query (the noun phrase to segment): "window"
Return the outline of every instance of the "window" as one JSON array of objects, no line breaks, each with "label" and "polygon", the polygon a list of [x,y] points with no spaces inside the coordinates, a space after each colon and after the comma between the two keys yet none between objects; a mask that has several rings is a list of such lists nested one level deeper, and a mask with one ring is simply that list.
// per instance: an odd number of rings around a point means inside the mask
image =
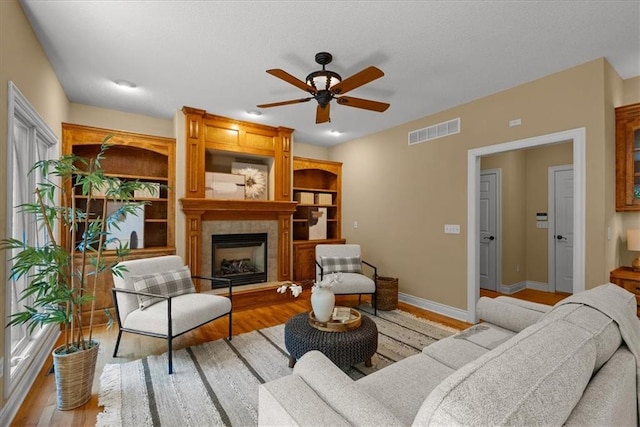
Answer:
[{"label": "window", "polygon": [[[7,177],[7,236],[35,245],[46,241],[47,237],[44,230],[38,230],[31,217],[14,208],[24,203],[33,202],[35,185],[42,178],[28,172],[36,161],[47,159],[55,154],[57,137],[39,116],[13,83],[9,82]],[[4,372],[3,370],[5,396],[10,398],[16,387],[24,383],[27,391],[32,382],[27,379],[36,375],[44,358],[50,353],[52,342],[59,332],[51,325],[30,331],[24,324],[5,328]],[[7,281],[5,313],[11,314],[21,310],[28,301],[20,300],[21,292],[27,282],[23,279]],[[11,267],[14,253],[7,251],[6,255],[7,275]]]}]

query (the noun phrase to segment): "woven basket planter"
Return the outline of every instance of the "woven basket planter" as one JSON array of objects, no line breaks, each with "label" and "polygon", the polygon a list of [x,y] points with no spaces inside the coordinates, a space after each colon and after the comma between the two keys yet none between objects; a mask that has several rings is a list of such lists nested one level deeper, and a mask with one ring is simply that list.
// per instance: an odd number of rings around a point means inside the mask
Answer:
[{"label": "woven basket planter", "polygon": [[84,404],[90,400],[91,396],[96,364],[99,348],[99,343],[94,341],[94,345],[89,349],[68,354],[58,354],[57,352],[65,346],[56,347],[53,352],[57,401],[57,408],[61,410],[68,410],[76,408]]},{"label": "woven basket planter", "polygon": [[[395,310],[398,306],[398,278],[386,277],[379,276],[376,278],[377,300],[377,309],[386,311]],[[372,298],[372,304],[375,308],[375,302]]]}]

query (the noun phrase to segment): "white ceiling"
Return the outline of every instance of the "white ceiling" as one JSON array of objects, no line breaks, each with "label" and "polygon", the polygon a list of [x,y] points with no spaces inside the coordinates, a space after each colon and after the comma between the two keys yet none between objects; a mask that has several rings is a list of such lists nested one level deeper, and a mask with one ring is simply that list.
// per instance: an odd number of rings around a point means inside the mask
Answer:
[{"label": "white ceiling", "polygon": [[[640,2],[636,0],[618,1],[217,1],[54,1],[24,0],[20,1],[71,102],[170,119],[184,105],[207,110],[213,114],[295,129],[294,140],[326,147],[411,121],[600,57],[605,57],[623,79],[640,75]],[[327,67],[346,78],[372,64],[385,72],[385,76],[348,93],[352,96],[390,103],[391,107],[382,114],[331,103],[331,123],[315,125],[315,102],[263,109],[258,120],[245,115],[258,104],[304,98],[309,94],[266,73],[265,69],[280,68],[303,80],[309,72],[319,69],[313,55],[323,50],[333,54],[333,62]],[[134,82],[138,88],[126,91],[112,83],[119,78]],[[338,138],[329,134],[331,129],[343,132]]]}]

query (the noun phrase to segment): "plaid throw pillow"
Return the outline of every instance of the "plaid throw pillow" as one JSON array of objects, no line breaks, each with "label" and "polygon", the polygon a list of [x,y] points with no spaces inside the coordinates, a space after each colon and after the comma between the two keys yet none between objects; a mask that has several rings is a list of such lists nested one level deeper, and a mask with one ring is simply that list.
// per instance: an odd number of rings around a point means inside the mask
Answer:
[{"label": "plaid throw pillow", "polygon": [[[166,296],[175,296],[183,294],[196,292],[191,277],[189,266],[185,266],[180,269],[151,274],[130,277],[136,291]],[[154,304],[163,301],[163,299],[138,295],[139,309],[143,310]]]},{"label": "plaid throw pillow", "polygon": [[353,273],[361,273],[361,261],[360,257],[328,257],[322,256],[321,261],[322,265],[324,274],[336,272]]}]

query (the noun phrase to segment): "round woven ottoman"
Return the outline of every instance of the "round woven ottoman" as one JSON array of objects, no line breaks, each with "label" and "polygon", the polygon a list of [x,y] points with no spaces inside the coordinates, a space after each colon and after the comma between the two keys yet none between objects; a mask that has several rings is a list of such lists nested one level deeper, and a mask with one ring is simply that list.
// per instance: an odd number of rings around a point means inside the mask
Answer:
[{"label": "round woven ottoman", "polygon": [[362,315],[361,326],[356,329],[342,332],[327,332],[314,328],[309,322],[308,313],[301,313],[286,321],[284,335],[286,348],[290,355],[289,360],[289,367],[293,367],[296,361],[308,351],[317,350],[323,353],[337,366],[351,366],[363,362],[369,367],[371,366],[371,357],[377,352],[378,332],[375,324],[369,317]]}]

